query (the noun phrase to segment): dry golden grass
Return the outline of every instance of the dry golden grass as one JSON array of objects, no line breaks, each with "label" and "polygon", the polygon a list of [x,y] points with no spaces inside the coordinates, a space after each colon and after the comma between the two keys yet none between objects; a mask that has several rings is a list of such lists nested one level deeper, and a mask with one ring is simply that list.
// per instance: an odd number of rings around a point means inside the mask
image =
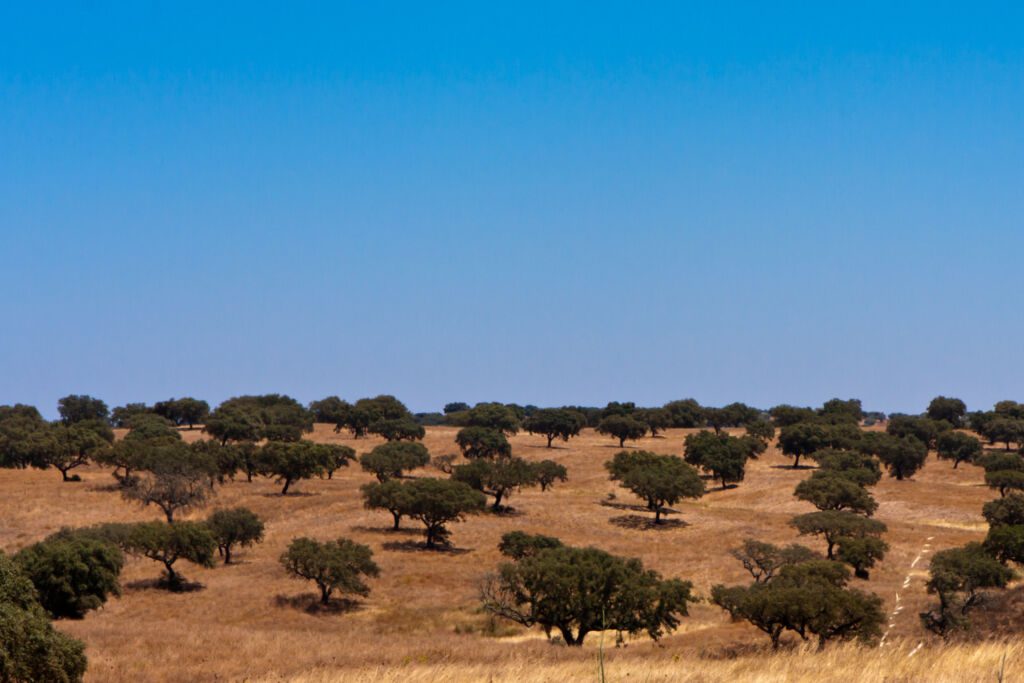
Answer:
[{"label": "dry golden grass", "polygon": [[[269,480],[232,482],[219,489],[212,507],[246,505],[267,520],[266,542],[239,554],[239,564],[207,570],[184,564],[186,577],[205,586],[197,592],[175,594],[150,588],[145,581],[159,576],[157,563],[131,559],[124,572],[125,595],[79,621],[62,621],[59,628],[87,642],[90,681],[357,680],[574,680],[595,677],[597,635],[580,652],[548,645],[540,633],[489,622],[477,609],[477,582],[501,560],[495,546],[503,532],[518,529],[555,535],[572,544],[592,544],[617,554],[636,556],[665,575],[690,579],[704,595],[713,583],[747,581],[743,570],[727,551],[748,535],[784,544],[798,539],[787,520],[811,507],[792,498],[793,488],[809,471],[789,469],[787,459],[773,449],[748,467],[747,479],[736,489],[710,491],[702,500],[680,504],[669,518],[683,523],[658,530],[630,528],[630,518],[648,514],[626,508],[639,502],[607,480],[602,464],[618,450],[614,441],[587,430],[578,438],[549,451],[542,437],[521,434],[511,439],[516,454],[529,459],[554,458],[567,466],[571,480],[544,494],[532,489],[512,497],[515,515],[480,515],[452,527],[455,552],[428,552],[407,547],[420,540],[419,529],[389,533],[390,515],[362,509],[358,488],[371,479],[356,466],[338,472],[333,480],[300,481],[295,494],[282,498]],[[929,681],[992,680],[1004,647],[994,646],[935,649],[918,624],[917,613],[930,601],[923,588],[929,552],[983,537],[982,504],[992,498],[979,469],[931,460],[911,481],[883,480],[873,491],[881,506],[876,516],[889,526],[890,553],[863,586],[880,594],[891,611],[899,592],[901,605],[884,648],[866,651],[840,646],[819,655],[788,653],[767,658],[766,637],[747,625],[730,623],[722,611],[708,604],[697,605],[680,630],[656,644],[639,637],[616,649],[607,638],[609,680],[810,680]],[[161,518],[158,510],[138,508],[120,499],[106,470],[83,468],[81,483],[62,484],[56,472],[0,470],[0,547],[10,553],[64,526]],[[345,612],[311,613],[302,608],[313,587],[286,577],[276,560],[290,540],[301,534],[323,539],[345,536],[372,546],[381,571],[369,597]],[[647,438],[629,445],[665,453],[681,453],[685,430],[671,430],[662,438]],[[429,427],[425,443],[434,455],[455,452],[453,428]],[[348,443],[362,453],[380,441],[352,438],[319,424],[312,439]],[[1008,671],[1024,667],[1020,645],[1009,649]],[[912,658],[905,655],[922,641],[927,646]],[[823,545],[812,539],[801,539],[813,548]],[[439,475],[426,469],[414,475]]]}]

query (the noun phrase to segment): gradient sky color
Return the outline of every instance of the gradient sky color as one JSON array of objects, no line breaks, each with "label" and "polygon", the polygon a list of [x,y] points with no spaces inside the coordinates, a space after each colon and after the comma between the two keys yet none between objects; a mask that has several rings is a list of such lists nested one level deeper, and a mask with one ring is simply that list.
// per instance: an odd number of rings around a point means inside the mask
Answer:
[{"label": "gradient sky color", "polygon": [[70,392],[98,395],[112,405],[192,394],[214,403],[240,393],[285,392],[303,400],[393,393],[423,412],[456,400],[601,405],[612,399],[654,404],[691,395],[703,403],[818,404],[833,396],[862,398],[867,409],[917,412],[937,393],[962,397],[972,409],[1024,395],[1021,263],[1024,245],[1024,14],[1021,3],[730,3],[233,3],[4,3],[0,16],[0,403],[29,402],[53,416],[57,398]]}]

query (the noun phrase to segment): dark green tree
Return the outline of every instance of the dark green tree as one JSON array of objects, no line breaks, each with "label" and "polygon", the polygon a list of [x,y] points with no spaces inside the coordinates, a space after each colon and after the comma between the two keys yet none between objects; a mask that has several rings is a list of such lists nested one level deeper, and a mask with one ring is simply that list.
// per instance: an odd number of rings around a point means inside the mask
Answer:
[{"label": "dark green tree", "polygon": [[680,618],[687,616],[689,603],[696,602],[691,583],[675,579],[664,579],[656,572],[646,569],[639,559],[617,557],[594,547],[578,548],[545,543],[516,543],[517,549],[528,549],[511,562],[500,564],[496,574],[485,579],[481,592],[482,605],[486,612],[528,627],[539,625],[548,633],[556,629],[568,646],[581,646],[589,632],[608,629],[635,634],[645,632],[655,640],[678,627]]},{"label": "dark green tree", "polygon": [[751,575],[755,583],[766,583],[776,576],[783,567],[821,558],[819,554],[804,546],[793,544],[784,547],[748,538],[743,541],[741,546],[729,552],[736,558]]},{"label": "dark green tree", "polygon": [[818,471],[796,485],[795,494],[797,498],[811,503],[820,510],[847,510],[871,516],[879,506],[866,489],[855,481],[834,472]]},{"label": "dark green tree", "polygon": [[985,589],[1004,588],[1013,577],[1013,572],[988,553],[980,543],[970,543],[965,546],[937,552],[931,560],[929,580],[927,584],[928,593],[938,595],[939,605],[920,614],[923,625],[929,630],[945,638],[956,630],[969,627],[968,612],[982,601]]},{"label": "dark green tree", "polygon": [[324,474],[329,465],[337,465],[336,452],[318,444],[305,440],[294,442],[267,442],[259,451],[256,457],[258,471],[265,476],[273,477],[277,483],[282,484],[281,494],[286,495],[293,484],[300,481]]},{"label": "dark green tree", "polygon": [[341,537],[335,541],[320,542],[304,537],[294,539],[279,559],[283,567],[291,576],[315,582],[320,591],[320,600],[323,605],[329,604],[331,595],[335,592],[357,595],[363,597],[369,595],[370,589],[363,577],[378,577],[379,569],[373,559],[373,551],[367,546]]},{"label": "dark green tree", "polygon": [[69,395],[58,400],[58,410],[62,422],[67,425],[88,421],[95,421],[107,423],[109,419],[109,410],[106,404],[102,400],[86,395]]},{"label": "dark green tree", "polygon": [[536,463],[533,466],[536,476],[536,480],[540,487],[542,492],[547,491],[556,481],[567,482],[567,469],[562,465],[554,461],[546,459]]},{"label": "dark green tree", "polygon": [[99,452],[109,447],[113,439],[113,434],[105,422],[87,421],[79,421],[66,424],[56,423],[43,430],[34,432],[31,437],[32,465],[39,468],[51,467],[59,471],[64,482],[79,480],[78,476],[68,476],[71,470],[86,464]]},{"label": "dark green tree", "polygon": [[876,454],[891,476],[899,480],[911,477],[923,466],[927,458],[928,450],[927,446],[915,436],[909,435],[901,438],[892,438],[881,440],[878,445]]},{"label": "dark green tree", "polygon": [[628,415],[610,415],[601,420],[595,430],[599,433],[619,439],[619,446],[623,447],[626,440],[636,440],[641,438],[649,431],[646,424]]},{"label": "dark green tree", "polygon": [[457,481],[431,478],[419,478],[402,483],[409,497],[406,516],[421,522],[425,527],[427,549],[434,549],[440,544],[447,544],[450,533],[446,525],[463,520],[466,515],[482,511],[486,503],[484,495],[465,484]]},{"label": "dark green tree", "polygon": [[180,590],[184,584],[183,578],[174,568],[174,564],[180,559],[205,567],[212,567],[217,546],[215,539],[209,528],[204,523],[194,522],[178,522],[173,524],[161,522],[146,522],[132,525],[125,540],[126,549],[129,553],[140,556],[162,563],[166,569],[160,585],[172,590]]},{"label": "dark green tree", "polygon": [[231,564],[232,554],[236,547],[250,547],[263,540],[265,526],[261,519],[248,508],[239,508],[215,510],[206,521],[207,526],[212,534],[217,545],[219,554],[224,558],[224,564]]},{"label": "dark green tree", "polygon": [[179,442],[156,445],[146,450],[135,464],[137,475],[122,488],[122,496],[143,506],[155,505],[165,514],[168,523],[174,522],[174,516],[179,512],[200,507],[206,504],[213,492],[214,482],[217,472],[217,464],[208,453]]},{"label": "dark green tree", "polygon": [[36,600],[36,593],[31,581],[18,568],[15,562],[0,552],[0,680],[13,683],[53,682],[58,683],[79,683],[83,678],[87,665],[83,643],[67,636],[53,628],[43,609]]},{"label": "dark green tree", "polygon": [[401,518],[409,512],[411,499],[405,483],[396,479],[389,479],[383,482],[375,482],[361,486],[361,490],[364,500],[364,506],[368,509],[377,509],[386,510],[393,515],[393,530],[397,531],[400,527]]},{"label": "dark green tree", "polygon": [[491,510],[497,512],[502,510],[501,501],[510,498],[513,492],[524,487],[538,485],[538,477],[534,465],[520,458],[503,458],[495,460],[476,459],[467,464],[455,466],[452,475],[454,481],[461,482],[480,492],[495,497]]},{"label": "dark green tree", "polygon": [[698,467],[711,475],[712,479],[719,479],[724,490],[730,483],[742,481],[745,474],[745,466],[750,454],[750,443],[744,439],[730,436],[726,434],[718,434],[708,431],[700,431],[687,436],[684,442],[685,460],[688,464]]},{"label": "dark green tree", "polygon": [[706,425],[706,417],[703,409],[697,401],[693,399],[683,399],[667,403],[662,407],[670,414],[671,422],[670,426],[676,428],[694,428]]},{"label": "dark green tree", "polygon": [[114,427],[121,428],[128,428],[132,419],[142,415],[150,415],[154,414],[152,408],[143,403],[130,403],[123,406],[116,407],[111,411],[110,418],[111,423]]},{"label": "dark green tree", "polygon": [[889,420],[885,431],[890,435],[902,438],[912,436],[920,441],[929,449],[935,449],[939,435],[951,429],[951,425],[945,421],[935,420],[927,417],[900,415],[892,415]]},{"label": "dark green tree", "polygon": [[844,538],[860,538],[868,536],[878,537],[886,531],[886,525],[880,522],[846,510],[839,511],[833,510],[828,510],[803,514],[793,518],[790,523],[802,535],[811,535],[823,537],[827,544],[827,559],[835,559],[835,547]]},{"label": "dark green tree", "polygon": [[951,427],[956,428],[963,426],[963,420],[966,414],[966,405],[962,400],[950,397],[938,396],[931,401],[927,410],[927,417],[933,420],[942,421],[949,423]]},{"label": "dark green tree", "polygon": [[365,471],[372,473],[380,482],[402,477],[405,472],[428,465],[430,461],[430,454],[426,447],[419,443],[400,442],[396,441],[386,443],[376,447],[360,457],[360,463]]},{"label": "dark green tree", "polygon": [[611,479],[618,482],[646,502],[649,509],[655,512],[655,523],[660,524],[664,506],[674,504],[684,498],[698,498],[704,494],[704,484],[696,470],[677,456],[657,454],[645,451],[623,451],[616,454],[612,460],[605,463]]},{"label": "dark green tree", "polygon": [[464,455],[468,459],[475,459],[482,458],[491,459],[511,456],[511,446],[503,433],[497,430],[484,427],[471,427],[462,428],[455,437],[455,441]]},{"label": "dark green tree", "polygon": [[490,403],[479,403],[465,413],[464,425],[470,427],[482,427],[498,431],[508,435],[513,435],[517,433],[520,427],[520,419],[516,410],[511,407],[500,403],[492,402]]},{"label": "dark green tree", "polygon": [[425,428],[410,417],[404,418],[382,419],[371,423],[367,429],[369,433],[378,435],[390,442],[405,441],[419,441],[425,437]]},{"label": "dark green tree", "polygon": [[946,460],[953,460],[955,470],[961,462],[973,463],[981,457],[983,451],[981,443],[976,437],[960,432],[951,431],[941,434],[937,439],[937,457]]},{"label": "dark green tree", "polygon": [[815,422],[818,416],[814,409],[807,407],[799,407],[783,404],[771,408],[768,412],[775,426],[781,428],[803,422]]},{"label": "dark green tree", "polygon": [[25,548],[15,555],[14,560],[24,575],[32,581],[41,606],[54,618],[82,618],[86,612],[101,607],[110,595],[120,596],[119,576],[124,563],[123,553],[116,545],[93,538],[70,534],[65,536],[50,538]]},{"label": "dark green tree", "polygon": [[861,486],[873,486],[881,480],[881,470],[878,460],[873,456],[855,451],[834,449],[823,449],[810,455],[818,464],[820,472],[833,474],[844,477]]},{"label": "dark green tree", "polygon": [[542,409],[537,411],[523,422],[523,427],[528,433],[544,435],[547,439],[547,447],[551,449],[553,440],[557,438],[567,442],[571,437],[577,436],[585,424],[585,418],[578,412],[565,409]]}]

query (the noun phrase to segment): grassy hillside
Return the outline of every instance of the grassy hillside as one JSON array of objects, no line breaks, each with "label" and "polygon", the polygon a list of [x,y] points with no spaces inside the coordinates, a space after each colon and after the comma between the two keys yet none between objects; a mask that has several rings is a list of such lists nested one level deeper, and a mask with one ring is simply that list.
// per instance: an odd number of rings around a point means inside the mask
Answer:
[{"label": "grassy hillside", "polygon": [[[553,458],[568,467],[570,480],[545,493],[532,489],[512,497],[513,514],[483,514],[451,527],[454,549],[443,553],[420,550],[421,532],[411,521],[400,532],[389,532],[390,514],[363,510],[359,486],[373,479],[356,465],[337,472],[332,480],[301,481],[286,498],[270,480],[236,481],[219,488],[212,506],[191,516],[201,519],[214,507],[244,505],[256,511],[268,523],[265,543],[240,553],[237,565],[206,570],[181,563],[187,579],[203,584],[201,590],[175,594],[151,587],[161,568],[148,560],[131,559],[124,573],[125,594],[82,620],[58,622],[59,628],[87,642],[91,681],[297,680],[312,683],[347,680],[569,680],[595,676],[596,635],[581,652],[547,645],[542,633],[493,622],[478,611],[477,584],[501,560],[495,546],[503,533],[517,529],[556,536],[573,545],[593,544],[616,554],[635,556],[664,575],[690,579],[705,596],[712,583],[746,582],[749,578],[728,551],[748,535],[780,544],[798,540],[788,519],[813,508],[793,498],[793,486],[811,470],[789,468],[789,460],[773,449],[748,465],[746,480],[736,488],[711,491],[700,500],[678,504],[664,529],[649,529],[649,515],[630,494],[609,481],[602,464],[619,450],[615,441],[586,429],[580,437],[548,451],[543,437],[521,434],[511,439],[515,454],[528,459]],[[631,639],[618,649],[607,635],[609,680],[820,680],[825,669],[832,680],[915,680],[993,680],[1003,653],[1008,652],[1007,669],[1023,664],[1021,648],[992,645],[933,649],[916,616],[930,600],[923,589],[930,553],[983,537],[987,527],[979,511],[995,494],[984,486],[982,469],[939,462],[932,455],[923,471],[907,482],[886,478],[872,491],[881,505],[875,517],[888,524],[891,550],[868,582],[853,582],[882,596],[892,617],[885,647],[864,652],[852,647],[834,647],[815,657],[801,651],[765,658],[767,639],[753,627],[730,623],[723,611],[707,603],[697,605],[678,631],[655,645],[645,638]],[[81,483],[61,483],[57,472],[0,470],[0,548],[12,552],[64,526],[161,518],[159,512],[122,501],[107,470],[80,468]],[[381,572],[367,600],[323,613],[314,607],[313,586],[286,578],[277,559],[291,538],[306,535],[323,540],[345,536],[371,545]],[[673,431],[629,445],[658,452],[680,454],[686,430]],[[355,439],[318,424],[313,440],[346,443],[361,453],[381,442],[376,438]],[[453,428],[431,427],[424,442],[434,455],[456,452]],[[807,537],[799,542],[823,550],[824,543]],[[202,438],[198,430],[184,433],[186,439]],[[423,469],[412,475],[443,476]],[[925,649],[908,656],[923,641]]]}]

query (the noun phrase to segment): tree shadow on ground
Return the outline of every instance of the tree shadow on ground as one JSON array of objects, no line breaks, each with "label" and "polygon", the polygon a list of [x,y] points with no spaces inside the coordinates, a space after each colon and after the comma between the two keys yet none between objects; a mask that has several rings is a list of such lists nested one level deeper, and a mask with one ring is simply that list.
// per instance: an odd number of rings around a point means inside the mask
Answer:
[{"label": "tree shadow on ground", "polygon": [[276,492],[271,492],[260,494],[264,497],[269,498],[297,498],[321,496],[323,494],[319,493],[302,491],[290,491],[286,494],[281,494],[279,490]]},{"label": "tree shadow on ground", "polygon": [[428,548],[424,542],[410,541],[396,541],[383,543],[382,548],[386,550],[401,552],[433,552],[460,555],[472,552],[472,549],[455,547],[450,545],[442,545],[438,544],[435,548]]},{"label": "tree shadow on ground", "polygon": [[[652,512],[647,506],[643,505],[622,503],[606,500],[601,500],[598,505],[618,510],[626,510],[640,512]],[[677,512],[670,508],[662,508],[666,512]]]},{"label": "tree shadow on ground", "polygon": [[301,595],[290,596],[278,594],[274,598],[274,604],[278,607],[285,607],[300,610],[308,614],[321,615],[333,615],[350,613],[358,610],[363,606],[361,602],[345,598],[333,598],[326,604],[322,603],[319,595],[312,593],[299,594]]},{"label": "tree shadow on ground", "polygon": [[810,465],[802,464],[800,465],[773,465],[769,466],[773,469],[794,470],[806,470],[817,469],[817,465]]},{"label": "tree shadow on ground", "polygon": [[382,533],[396,535],[413,535],[422,536],[423,532],[419,529],[407,528],[403,528],[395,529],[391,526],[374,527],[362,525],[357,525],[349,528],[353,531],[372,533]]},{"label": "tree shadow on ground", "polygon": [[656,523],[653,516],[648,517],[639,515],[623,515],[608,519],[610,523],[621,528],[637,530],[653,530],[657,531],[684,528],[690,525],[681,519],[662,519],[661,523]]},{"label": "tree shadow on ground", "polygon": [[174,584],[171,584],[163,577],[155,579],[145,579],[134,581],[124,584],[125,588],[133,590],[158,590],[176,593],[185,593],[196,592],[205,589],[205,585],[199,582],[194,582],[188,581],[183,578]]},{"label": "tree shadow on ground", "polygon": [[705,495],[723,492],[738,488],[739,484],[729,484],[724,488],[718,484],[714,486],[705,490]]},{"label": "tree shadow on ground", "polygon": [[487,507],[487,512],[493,516],[513,518],[525,516],[525,513],[511,506],[501,506],[496,510],[491,507]]},{"label": "tree shadow on ground", "polygon": [[125,489],[127,487],[116,481],[105,484],[96,484],[88,487],[88,490],[92,492],[105,492],[103,493],[119,492]]},{"label": "tree shadow on ground", "polygon": [[553,445],[549,447],[543,444],[524,444],[516,446],[519,447],[543,450],[568,450],[571,448],[566,445]]}]

